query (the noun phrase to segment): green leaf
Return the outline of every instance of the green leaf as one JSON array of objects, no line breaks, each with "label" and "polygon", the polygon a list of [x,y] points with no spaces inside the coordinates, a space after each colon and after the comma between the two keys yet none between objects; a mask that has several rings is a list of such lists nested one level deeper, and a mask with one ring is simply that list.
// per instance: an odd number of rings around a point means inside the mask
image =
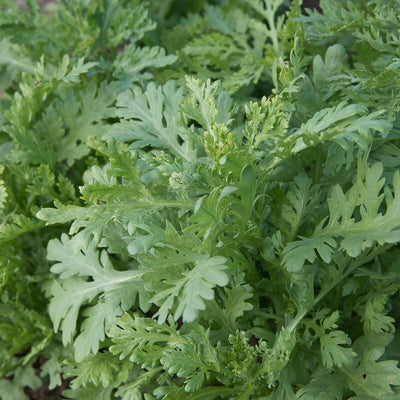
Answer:
[{"label": "green leaf", "polygon": [[283,2],[283,0],[257,0],[253,1],[247,0],[247,3],[268,22],[268,28],[267,33],[272,43],[276,55],[278,55],[280,50],[278,35],[278,33],[281,29],[283,25],[284,18],[281,16],[276,17],[276,13]]},{"label": "green leaf", "polygon": [[0,86],[4,88],[8,87],[12,80],[16,78],[18,72],[21,71],[33,74],[35,70],[34,63],[30,57],[24,53],[22,48],[15,44],[10,43],[6,40],[2,40],[0,43],[0,65],[3,69],[2,76],[0,80]]},{"label": "green leaf", "polygon": [[114,344],[110,347],[112,353],[118,355],[121,360],[128,357],[132,362],[143,365],[149,372],[139,376],[137,380],[127,385],[120,393],[125,393],[129,387],[134,389],[133,393],[139,393],[140,386],[147,383],[160,368],[154,368],[161,364],[170,376],[177,375],[185,378],[185,391],[194,391],[200,388],[210,369],[215,370],[219,367],[215,348],[210,344],[208,334],[204,329],[196,325],[191,325],[192,329],[189,334],[176,331],[176,326],[172,318],[168,318],[168,323],[159,324],[151,318],[141,318],[134,315],[133,319],[129,314],[125,314],[116,320],[117,325],[113,327],[107,332]]},{"label": "green leaf", "polygon": [[382,356],[388,343],[393,339],[393,335],[382,333],[370,333],[359,338],[354,344],[354,349],[357,353],[359,363],[355,363],[354,367],[347,367],[342,370],[343,374],[349,382],[349,387],[356,395],[354,399],[359,400],[363,399],[370,400],[390,400],[398,397],[398,393],[393,390],[396,386],[400,386],[400,369],[397,367],[398,361],[392,360],[386,360],[378,361]]},{"label": "green leaf", "polygon": [[44,225],[41,222],[34,218],[32,218],[23,214],[14,213],[11,218],[11,220],[4,223],[0,224],[0,242],[6,242],[14,239],[25,233],[36,230]]},{"label": "green leaf", "polygon": [[288,204],[284,204],[282,208],[282,218],[289,226],[288,236],[291,240],[295,238],[297,233],[301,226],[312,214],[317,204],[319,195],[318,190],[319,190],[318,186],[312,184],[312,180],[303,173],[298,175],[294,179],[294,184],[292,184],[290,189],[287,194]]},{"label": "green leaf", "polygon": [[338,374],[333,373],[324,369],[325,368],[320,368],[314,373],[310,382],[304,387],[300,389],[296,392],[296,399],[307,400],[343,400],[343,378]]},{"label": "green leaf", "polygon": [[241,202],[236,205],[239,216],[241,220],[241,228],[244,229],[247,225],[247,224],[252,212],[257,191],[257,177],[255,172],[251,166],[247,164],[241,172],[239,184],[239,190],[241,197]]},{"label": "green leaf", "polygon": [[171,376],[175,375],[185,378],[185,392],[193,392],[201,388],[205,380],[209,378],[211,371],[218,371],[220,367],[218,361],[216,349],[210,344],[209,337],[209,332],[200,327],[193,325],[193,332],[185,337],[188,339],[180,346],[178,346],[174,349],[167,350],[162,357],[161,362],[165,369]]},{"label": "green leaf", "polygon": [[311,238],[301,237],[301,241],[290,242],[285,248],[283,262],[286,269],[290,272],[298,272],[304,264],[306,260],[311,263],[313,263],[317,256],[317,252],[324,262],[329,263],[331,260],[333,249],[337,247],[336,241],[332,238],[321,237]]},{"label": "green leaf", "polygon": [[385,306],[386,306],[388,300],[387,295],[381,294],[377,294],[372,300],[368,300],[365,309],[362,319],[364,331],[365,333],[374,332],[378,333],[385,332],[393,334],[395,331],[394,325],[395,321],[394,319],[386,314]]},{"label": "green leaf", "polygon": [[79,76],[82,74],[86,74],[88,71],[96,66],[96,62],[91,62],[85,63],[83,58],[78,59],[78,62],[70,68],[70,59],[68,55],[64,55],[61,63],[59,66],[55,76],[56,79],[64,81],[66,83],[76,83],[80,82]]},{"label": "green leaf", "polygon": [[66,348],[58,346],[53,343],[53,344],[47,347],[45,352],[45,356],[48,360],[41,366],[40,373],[40,377],[50,380],[48,386],[51,391],[62,384],[62,374],[65,372],[66,366],[64,363],[65,359],[69,358],[69,350]]},{"label": "green leaf", "polygon": [[[14,370],[19,365],[26,365],[43,351],[53,338],[53,333],[49,321],[33,309],[21,304],[4,304],[4,301],[0,306],[0,335],[1,339],[0,344],[0,377],[4,377]],[[6,294],[7,285],[2,288],[3,293]],[[24,351],[23,355],[19,354]],[[17,359],[16,355],[20,355]]]},{"label": "green leaf", "polygon": [[137,163],[137,155],[131,152],[125,143],[117,142],[113,139],[108,142],[106,146],[98,146],[97,149],[102,153],[107,156],[110,160],[110,165],[111,169],[106,172],[111,176],[118,177],[122,177],[129,181],[136,182],[140,179],[140,169]]},{"label": "green leaf", "polygon": [[[335,311],[331,315],[324,319],[322,326],[323,330],[322,334],[320,335],[321,351],[323,364],[326,368],[331,369],[335,366],[340,368],[344,365],[349,365],[353,363],[353,359],[357,354],[350,348],[344,347],[341,345],[347,345],[351,344],[351,340],[345,332],[338,330],[333,330],[339,326],[336,323],[339,318],[339,312]],[[330,330],[327,334],[324,330]]]},{"label": "green leaf", "polygon": [[322,358],[324,366],[330,369],[334,366],[342,367],[343,365],[347,365],[352,363],[354,358],[356,354],[349,348],[344,347],[341,345],[348,345],[352,343],[349,337],[345,332],[336,330],[323,335],[320,337]]},{"label": "green leaf", "polygon": [[366,150],[369,142],[372,140],[374,131],[380,132],[383,137],[387,136],[391,123],[385,119],[379,118],[382,112],[376,112],[365,116],[355,117],[366,113],[365,107],[357,104],[349,104],[342,103],[333,108],[329,108],[319,111],[309,120],[298,129],[294,135],[290,137],[290,141],[295,143],[291,150],[294,154],[309,146],[313,146],[321,142],[328,140],[332,140],[342,146],[343,148],[348,149],[347,141],[353,141],[364,150]]},{"label": "green leaf", "polygon": [[[27,0],[23,9],[16,0],[2,0],[0,7],[0,217],[0,374],[7,377],[0,382],[1,399],[25,398],[26,385],[52,388],[69,383],[65,396],[77,399],[132,400],[266,400],[323,399],[396,400],[400,395],[398,322],[400,235],[400,140],[399,0],[321,0],[317,9],[307,10],[306,0],[268,0],[180,1],[170,0],[82,0],[51,2],[42,14],[42,0]],[[31,365],[41,366],[42,383],[35,377]]]},{"label": "green leaf", "polygon": [[[394,197],[388,186],[384,191],[385,180],[381,178],[382,172],[382,164],[377,163],[363,171],[360,163],[357,178],[354,184],[345,195],[339,185],[334,186],[328,198],[329,220],[323,219],[317,227],[313,235],[300,241],[291,242],[285,247],[283,262],[286,268],[291,271],[298,271],[307,259],[311,264],[316,258],[315,250],[326,264],[331,261],[333,249],[337,248],[337,240],[340,244],[340,249],[345,251],[350,257],[357,257],[364,251],[376,244],[381,245],[388,243],[397,243],[400,239],[400,221],[398,217],[400,208],[400,179],[397,171],[393,178],[393,185]],[[380,207],[386,203],[386,212],[382,215]],[[359,218],[354,218],[354,214],[359,209]]]},{"label": "green leaf", "polygon": [[52,297],[49,308],[49,313],[54,324],[55,331],[62,330],[62,336],[64,345],[71,342],[77,331],[77,321],[81,308],[96,300],[95,304],[88,307],[83,312],[84,319],[79,333],[75,340],[75,360],[81,360],[90,353],[96,354],[99,348],[99,343],[105,339],[105,330],[112,325],[113,319],[134,305],[138,295],[140,307],[145,311],[149,309],[148,296],[144,291],[141,279],[143,272],[137,270],[121,271],[114,270],[107,254],[103,252],[99,255],[94,242],[85,250],[74,253],[72,241],[64,234],[60,240],[54,239],[48,243],[48,260],[57,261],[50,270],[61,278],[61,284],[55,281],[51,288]]},{"label": "green leaf", "polygon": [[2,180],[0,180],[0,209],[4,208],[7,197],[7,191],[5,186],[4,185],[4,181]]},{"label": "green leaf", "polygon": [[66,160],[68,165],[72,165],[75,160],[81,158],[89,153],[88,140],[89,136],[100,137],[106,132],[107,128],[103,121],[105,119],[114,116],[114,110],[111,106],[115,100],[115,94],[118,85],[115,82],[110,84],[103,83],[97,87],[92,80],[85,90],[78,94],[72,90],[67,90],[56,105],[56,111],[62,118],[68,130],[68,135],[61,138],[57,146],[60,150],[59,161]]},{"label": "green leaf", "polygon": [[190,91],[190,96],[185,99],[181,106],[181,108],[188,117],[196,121],[206,130],[211,133],[213,132],[213,124],[216,120],[218,112],[214,99],[218,86],[218,82],[213,83],[212,85],[210,80],[203,84],[200,80],[191,77],[187,77],[187,86]]},{"label": "green leaf", "polygon": [[95,355],[88,356],[77,364],[72,366],[68,373],[69,376],[74,376],[75,378],[72,383],[72,387],[86,387],[92,384],[98,387],[100,386],[107,388],[115,384],[116,375],[118,371],[122,371],[121,364],[115,356],[108,352],[106,353],[98,353]]},{"label": "green leaf", "polygon": [[155,373],[159,371],[155,370],[151,370],[142,373],[133,380],[129,381],[125,384],[120,386],[115,393],[116,396],[120,396],[121,400],[142,400],[144,395],[145,400],[154,400],[154,397],[147,393],[142,390],[142,386],[144,386],[149,383],[149,382]]},{"label": "green leaf", "polygon": [[174,308],[174,319],[178,320],[181,316],[185,322],[191,322],[197,319],[199,311],[206,308],[205,300],[212,300],[214,297],[214,290],[215,286],[223,286],[227,285],[229,281],[229,277],[224,271],[228,268],[226,264],[226,258],[219,256],[211,257],[199,255],[192,270],[182,272],[182,278],[175,280],[168,280],[162,283],[165,288],[152,297],[151,301],[160,306],[160,308],[157,314],[160,323],[164,322],[172,307]]},{"label": "green leaf", "polygon": [[[281,376],[279,380],[279,384],[278,388],[272,395],[265,398],[265,400],[293,400],[297,399],[293,390],[290,380],[289,374],[285,371],[284,371]],[[302,398],[302,400],[306,400],[304,399]]]},{"label": "green leaf", "polygon": [[209,238],[216,239],[216,234],[223,230],[224,224],[223,220],[227,206],[224,201],[229,195],[237,191],[238,187],[228,186],[220,190],[220,188],[216,188],[208,195],[199,198],[194,208],[194,214],[189,218],[191,223],[185,230],[185,232],[196,232],[198,236],[203,236],[205,240]]},{"label": "green leaf", "polygon": [[285,105],[280,96],[269,97],[268,99],[264,96],[259,103],[251,101],[245,108],[247,118],[245,132],[246,136],[255,148],[263,148],[264,146],[271,152],[275,152],[275,146],[287,136],[288,128],[289,114],[284,109]]},{"label": "green leaf", "polygon": [[[174,81],[170,81],[164,86],[158,86],[152,82],[147,87],[146,92],[136,86],[132,91],[125,92],[118,96],[117,103],[117,116],[123,120],[120,124],[116,124],[110,132],[103,136],[105,138],[114,138],[120,141],[127,141],[131,143],[130,148],[142,148],[148,146],[169,151],[174,155],[188,161],[193,160],[194,155],[190,136],[177,125],[179,114],[178,106],[181,102],[183,98],[183,89],[178,87]],[[179,139],[184,139],[181,145]]]},{"label": "green leaf", "polygon": [[[213,80],[220,79],[222,87],[232,93],[238,92],[243,87],[247,88],[270,78],[266,70],[268,65],[273,63],[273,55],[268,42],[270,32],[266,23],[257,15],[251,12],[245,4],[242,8],[232,4],[228,7],[222,7],[206,4],[204,8],[204,19],[200,21],[205,25],[202,34],[199,34],[198,27],[191,20],[177,27],[171,35],[170,48],[183,47],[180,59],[193,75],[196,75],[205,81],[209,78]],[[181,32],[184,28],[189,29],[190,34],[188,38]],[[274,40],[277,39],[275,30]]]},{"label": "green leaf", "polygon": [[123,51],[117,55],[113,64],[115,69],[114,75],[122,80],[132,82],[140,82],[152,78],[152,74],[149,72],[144,72],[151,68],[159,68],[174,63],[177,58],[175,55],[167,55],[164,49],[157,46],[138,48],[133,42],[125,47]]},{"label": "green leaf", "polygon": [[168,323],[159,324],[154,319],[148,318],[143,318],[125,313],[123,316],[115,319],[116,324],[110,327],[106,334],[112,339],[113,344],[110,348],[111,353],[118,355],[121,360],[128,358],[131,361],[140,364],[145,367],[155,367],[162,356],[165,345],[172,346],[176,346],[185,341],[176,330],[176,326],[173,319],[168,318]]},{"label": "green leaf", "polygon": [[338,88],[335,81],[340,79],[340,75],[347,57],[345,48],[341,44],[336,44],[327,48],[324,62],[318,54],[313,61],[313,75],[312,77],[313,85],[318,94],[319,100],[325,102],[331,97]]},{"label": "green leaf", "polygon": [[85,388],[73,389],[64,390],[63,395],[67,398],[77,400],[112,400],[113,396],[113,390],[112,386],[105,388],[101,387],[97,387],[93,385],[89,385],[89,386]]},{"label": "green leaf", "polygon": [[227,296],[225,300],[225,307],[223,311],[224,317],[227,318],[231,327],[236,327],[236,319],[242,316],[245,312],[253,309],[253,305],[246,301],[252,298],[252,294],[248,292],[245,288],[240,286],[237,286],[232,289],[226,288],[225,289]]}]

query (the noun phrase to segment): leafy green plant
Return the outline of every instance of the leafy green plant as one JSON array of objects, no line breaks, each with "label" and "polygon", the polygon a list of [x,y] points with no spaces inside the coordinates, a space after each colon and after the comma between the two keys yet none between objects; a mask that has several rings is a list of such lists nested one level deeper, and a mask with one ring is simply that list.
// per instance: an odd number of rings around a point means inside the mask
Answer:
[{"label": "leafy green plant", "polygon": [[[19,10],[11,0],[0,9],[0,29],[5,34],[0,59],[7,87],[1,100],[0,263],[0,353],[0,397],[26,398],[23,389],[47,384],[51,389],[70,379],[64,397],[76,399],[168,400],[395,399],[400,395],[399,343],[398,330],[400,211],[397,24],[398,1],[321,1],[322,13],[301,8],[301,1],[285,2],[280,0],[193,2],[166,1],[142,2],[76,0],[53,5],[49,13],[42,14],[36,1],[28,1],[29,12]],[[44,363],[40,368],[40,380],[34,373],[38,356]],[[14,69],[9,69],[10,54],[18,54]],[[34,45],[28,46],[29,31]]]}]

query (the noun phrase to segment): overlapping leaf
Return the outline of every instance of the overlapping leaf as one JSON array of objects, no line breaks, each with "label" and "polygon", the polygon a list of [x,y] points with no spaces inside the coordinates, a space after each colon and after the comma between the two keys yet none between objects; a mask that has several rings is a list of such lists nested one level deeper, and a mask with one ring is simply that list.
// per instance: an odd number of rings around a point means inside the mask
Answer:
[{"label": "overlapping leaf", "polygon": [[[71,343],[77,332],[81,331],[75,339],[75,356],[77,360],[81,360],[91,352],[96,353],[99,347],[99,343],[105,339],[105,331],[113,322],[114,317],[122,314],[124,310],[129,310],[135,303],[138,296],[141,309],[145,311],[149,308],[148,296],[144,290],[141,279],[143,272],[134,269],[127,271],[115,271],[106,253],[99,254],[93,244],[86,249],[75,254],[70,240],[67,235],[63,235],[60,241],[56,239],[49,242],[48,251],[48,259],[58,262],[52,266],[52,272],[63,278],[61,284],[55,281],[51,289],[52,299],[50,303],[49,312],[54,324],[55,331],[61,330],[64,344]],[[84,320],[79,330],[77,327],[77,319],[81,312],[81,308],[93,302],[97,300],[95,304],[85,308],[83,312]]]},{"label": "overlapping leaf", "polygon": [[[393,195],[389,188],[384,191],[384,181],[381,177],[382,173],[382,164],[377,163],[365,171],[364,176],[360,165],[357,181],[345,195],[338,184],[334,187],[328,199],[329,213],[329,221],[324,220],[320,223],[312,236],[299,241],[289,243],[285,249],[283,262],[287,269],[294,271],[299,269],[307,259],[311,264],[316,259],[316,250],[325,263],[330,263],[333,251],[338,246],[351,257],[357,257],[362,252],[376,244],[395,243],[400,240],[400,221],[398,217],[400,206],[400,179],[398,173],[393,176]],[[384,205],[386,210],[382,211]]]}]

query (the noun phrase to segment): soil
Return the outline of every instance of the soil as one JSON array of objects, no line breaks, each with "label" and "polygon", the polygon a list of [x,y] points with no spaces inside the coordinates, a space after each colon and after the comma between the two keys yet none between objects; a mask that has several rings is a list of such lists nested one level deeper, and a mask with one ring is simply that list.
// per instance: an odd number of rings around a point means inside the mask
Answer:
[{"label": "soil", "polygon": [[320,0],[303,0],[302,9],[304,10],[305,8],[316,9],[321,12],[322,11],[319,6]]},{"label": "soil", "polygon": [[[72,379],[64,379],[61,386],[59,386],[52,390],[49,389],[47,383],[35,390],[30,389],[32,388],[26,387],[24,390],[25,393],[30,400],[59,400],[66,399],[62,396],[62,392],[68,388],[69,384]],[[40,375],[41,366],[48,360],[44,356],[39,356],[37,360],[33,365],[36,375]]]},{"label": "soil", "polygon": [[[15,0],[16,3],[20,8],[27,9],[26,2],[26,0]],[[55,0],[39,0],[39,3],[42,9],[48,4],[53,2],[54,4]]]}]

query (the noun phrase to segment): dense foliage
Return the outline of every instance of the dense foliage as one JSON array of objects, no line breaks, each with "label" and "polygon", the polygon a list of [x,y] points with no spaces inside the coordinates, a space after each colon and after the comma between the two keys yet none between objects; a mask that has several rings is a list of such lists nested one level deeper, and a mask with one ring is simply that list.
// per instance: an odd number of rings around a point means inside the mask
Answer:
[{"label": "dense foliage", "polygon": [[[4,400],[26,399],[23,388],[56,387],[68,377],[72,381],[63,396],[74,399],[171,400],[342,400],[392,400],[400,398],[400,337],[398,333],[400,273],[400,93],[400,0],[321,0],[321,10],[302,9],[301,0],[157,0],[62,0],[41,11],[37,0],[28,0],[28,10],[18,8],[14,0],[2,0],[0,10],[0,80],[3,91],[0,101],[0,359],[0,397]],[[45,361],[37,377],[33,365],[38,358]]]}]

